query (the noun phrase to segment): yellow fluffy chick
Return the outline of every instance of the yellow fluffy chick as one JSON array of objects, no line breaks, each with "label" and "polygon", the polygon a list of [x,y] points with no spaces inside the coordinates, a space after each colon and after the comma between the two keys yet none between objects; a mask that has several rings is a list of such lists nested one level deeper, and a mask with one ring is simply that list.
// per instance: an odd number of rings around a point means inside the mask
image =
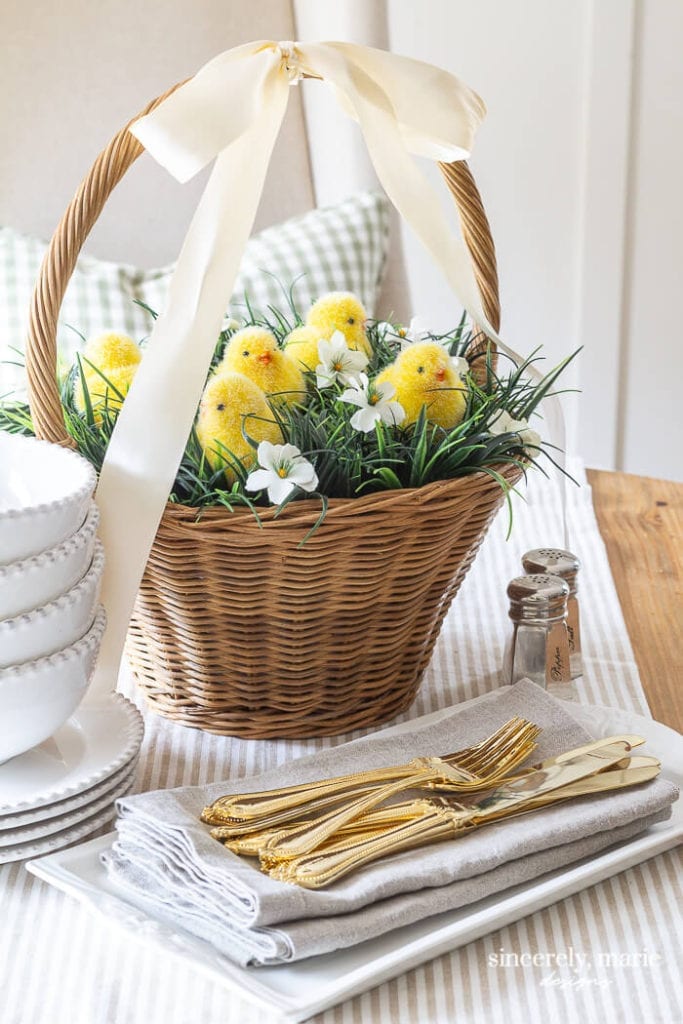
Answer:
[{"label": "yellow fluffy chick", "polygon": [[276,395],[288,404],[293,404],[300,401],[305,391],[305,383],[301,370],[295,362],[279,349],[275,336],[268,330],[258,327],[246,327],[236,332],[229,341],[222,360],[218,368],[218,372],[228,371],[242,374],[250,379],[267,395]]},{"label": "yellow fluffy chick", "polygon": [[[142,357],[140,349],[134,340],[126,335],[114,333],[106,333],[88,340],[81,357],[81,365],[96,423],[101,423],[100,412],[106,404],[108,409],[115,410],[123,402],[119,395],[124,397],[129,389]],[[74,402],[79,412],[85,412],[86,406],[83,385],[80,372],[75,377]],[[111,385],[106,385],[103,375]]]},{"label": "yellow fluffy chick", "polygon": [[306,318],[306,324],[317,329],[325,340],[329,340],[337,329],[344,335],[350,349],[365,352],[368,356],[372,356],[372,348],[365,331],[367,315],[363,306],[357,297],[351,293],[343,292],[331,292],[321,297],[311,308]]},{"label": "yellow fluffy chick", "polygon": [[[201,401],[196,426],[197,437],[209,463],[216,470],[227,461],[221,454],[221,444],[249,470],[256,460],[256,452],[242,435],[242,424],[250,437],[259,442],[265,440],[275,443],[281,443],[283,438],[262,390],[252,381],[242,374],[222,371],[213,375],[207,383]],[[230,484],[236,476],[230,466],[225,467],[225,476]]]},{"label": "yellow fluffy chick", "polygon": [[406,415],[403,425],[408,426],[416,421],[422,407],[426,406],[428,420],[446,429],[452,429],[462,421],[466,408],[466,386],[455,369],[446,350],[439,344],[431,342],[421,342],[412,345],[400,353],[396,360],[377,377],[376,383],[392,382],[396,390],[395,398],[404,408]]},{"label": "yellow fluffy chick", "polygon": [[284,340],[285,353],[299,368],[315,371],[317,366],[321,362],[318,351],[318,344],[321,339],[327,340],[318,328],[305,325],[294,329]]}]

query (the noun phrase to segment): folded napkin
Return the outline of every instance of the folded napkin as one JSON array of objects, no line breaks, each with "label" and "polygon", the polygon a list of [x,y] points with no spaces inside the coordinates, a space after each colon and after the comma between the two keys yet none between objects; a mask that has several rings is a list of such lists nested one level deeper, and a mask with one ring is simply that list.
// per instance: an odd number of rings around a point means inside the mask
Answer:
[{"label": "folded napkin", "polygon": [[112,878],[126,890],[127,897],[157,917],[209,941],[221,953],[243,965],[289,961],[349,946],[435,913],[463,906],[625,840],[668,816],[678,789],[662,778],[633,789],[581,799],[496,823],[456,839],[396,855],[368,866],[322,891],[308,890],[274,880],[259,871],[256,859],[237,857],[210,836],[209,827],[198,821],[202,809],[222,795],[277,787],[405,762],[416,756],[446,754],[479,741],[515,715],[525,716],[543,729],[532,760],[536,761],[590,741],[591,737],[572,719],[567,707],[527,680],[442,712],[299,760],[247,779],[135,795],[119,801],[118,839],[104,859]]}]

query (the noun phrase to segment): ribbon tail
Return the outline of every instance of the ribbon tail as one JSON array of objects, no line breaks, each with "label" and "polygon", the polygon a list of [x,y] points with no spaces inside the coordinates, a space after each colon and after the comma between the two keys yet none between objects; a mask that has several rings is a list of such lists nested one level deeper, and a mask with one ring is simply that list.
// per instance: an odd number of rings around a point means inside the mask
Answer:
[{"label": "ribbon tail", "polygon": [[101,516],[100,533],[107,555],[101,595],[109,619],[88,699],[94,702],[114,691],[131,614],[151,547],[185,449],[245,245],[252,228],[271,154],[287,105],[289,90],[275,68],[264,82],[264,96],[253,125],[218,156],[183,245],[171,283],[167,309],[156,322],[142,362],[123,405],[105,457],[96,494]]},{"label": "ribbon tail", "polygon": [[455,294],[472,319],[494,340],[499,341],[497,334],[485,315],[470,258],[463,241],[452,233],[446,222],[438,196],[407,150],[391,105],[378,84],[366,74],[363,69],[349,61],[332,47],[323,44],[305,46],[304,51],[323,78],[342,92],[355,111],[366,145],[380,182],[403,218],[410,226],[442,271]]}]

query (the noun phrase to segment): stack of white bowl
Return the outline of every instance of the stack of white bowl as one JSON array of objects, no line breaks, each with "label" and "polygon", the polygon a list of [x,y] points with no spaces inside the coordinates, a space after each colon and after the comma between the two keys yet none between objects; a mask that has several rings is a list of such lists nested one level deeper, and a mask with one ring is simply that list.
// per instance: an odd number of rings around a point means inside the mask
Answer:
[{"label": "stack of white bowl", "polygon": [[100,515],[92,499],[97,477],[90,463],[74,452],[42,441],[0,432],[0,864],[25,859],[74,843],[104,826],[115,814],[115,800],[132,788],[143,734],[142,718],[134,705],[118,694],[99,695],[97,700],[82,702],[94,671],[105,627],[105,611],[98,603],[104,560],[103,548],[96,535]]},{"label": "stack of white bowl", "polygon": [[96,538],[99,516],[92,498],[96,482],[95,470],[86,460],[72,451],[32,438],[0,433],[0,764],[49,738],[79,705],[93,672],[105,626],[105,614],[98,602],[104,559],[102,545]]}]

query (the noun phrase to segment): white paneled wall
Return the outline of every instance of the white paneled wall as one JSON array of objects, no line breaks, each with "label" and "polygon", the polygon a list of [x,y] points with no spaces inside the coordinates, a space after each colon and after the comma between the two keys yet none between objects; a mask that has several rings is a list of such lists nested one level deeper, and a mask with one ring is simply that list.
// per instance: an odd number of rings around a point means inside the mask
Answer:
[{"label": "white paneled wall", "polygon": [[[391,46],[396,51],[444,66],[461,77],[485,99],[489,112],[477,139],[471,165],[481,191],[497,245],[503,314],[502,333],[509,345],[524,355],[542,343],[548,368],[578,346],[577,294],[579,269],[582,79],[589,0],[527,0],[505,3],[494,0],[423,0],[417,4],[388,0]],[[443,279],[436,274],[419,244],[406,232],[406,251],[415,308],[443,328],[454,322],[453,300]],[[579,383],[577,367],[568,378],[572,385]],[[570,423],[570,435],[577,433]]]},{"label": "white paneled wall", "polygon": [[683,2],[679,0],[640,0],[636,8],[633,116],[627,230],[627,255],[624,284],[621,398],[617,459],[630,472],[683,480],[683,339],[680,325],[683,303]]},{"label": "white paneled wall", "polygon": [[[390,42],[393,50],[447,67],[482,94],[489,108],[471,163],[484,198],[498,248],[505,339],[522,354],[543,343],[550,364],[581,345],[584,349],[569,379],[583,394],[566,399],[570,445],[591,465],[683,480],[683,404],[678,397],[683,377],[683,346],[679,340],[678,299],[682,294],[683,178],[683,2],[677,0],[470,0],[387,0]],[[453,321],[451,293],[417,242],[406,231],[405,244],[414,307],[443,327]]]}]

